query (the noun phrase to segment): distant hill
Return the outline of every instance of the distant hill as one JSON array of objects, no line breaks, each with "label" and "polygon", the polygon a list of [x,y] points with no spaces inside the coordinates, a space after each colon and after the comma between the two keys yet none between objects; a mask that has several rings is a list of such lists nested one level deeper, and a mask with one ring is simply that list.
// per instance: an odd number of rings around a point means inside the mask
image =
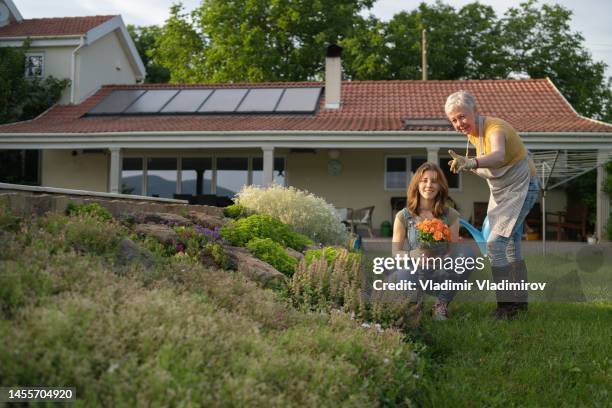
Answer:
[{"label": "distant hill", "polygon": [[[172,198],[176,192],[176,182],[165,179],[159,176],[154,175],[148,177],[148,188],[149,196],[156,195],[165,198]],[[142,186],[142,176],[137,175],[124,178],[123,180],[123,184],[129,186]],[[183,181],[183,190],[188,191],[196,191],[196,180],[194,179]],[[221,186],[217,186],[217,191],[216,195],[221,196],[232,197],[236,194],[228,189]],[[211,191],[211,180],[205,180],[205,186],[204,191]],[[125,192],[128,194],[141,194],[140,189],[136,189],[131,192]]]}]

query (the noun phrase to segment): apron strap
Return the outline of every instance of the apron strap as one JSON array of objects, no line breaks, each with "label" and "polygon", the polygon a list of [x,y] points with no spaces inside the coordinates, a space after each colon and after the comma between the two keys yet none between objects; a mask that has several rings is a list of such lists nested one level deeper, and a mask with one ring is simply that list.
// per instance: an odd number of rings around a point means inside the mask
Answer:
[{"label": "apron strap", "polygon": [[485,154],[484,149],[484,145],[483,141],[484,137],[483,138],[484,128],[484,122],[483,118],[479,114],[479,138],[480,156],[484,155]]}]

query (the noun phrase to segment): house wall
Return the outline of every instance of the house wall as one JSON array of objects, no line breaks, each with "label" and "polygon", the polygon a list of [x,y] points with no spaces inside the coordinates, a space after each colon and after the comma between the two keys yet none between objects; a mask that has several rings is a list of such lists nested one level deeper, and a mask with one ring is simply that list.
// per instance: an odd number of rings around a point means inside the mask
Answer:
[{"label": "house wall", "polygon": [[41,185],[47,187],[54,187],[86,190],[104,192],[108,192],[108,155],[103,153],[87,153],[83,154],[82,151],[78,151],[76,156],[72,156],[72,150],[43,150],[41,156]]},{"label": "house wall", "polygon": [[[384,187],[385,167],[385,157],[389,155],[424,155],[424,149],[389,150],[359,149],[341,151],[339,159],[343,166],[341,174],[337,176],[328,175],[327,164],[329,159],[327,149],[320,149],[313,153],[292,153],[286,149],[275,149],[275,155],[286,157],[287,181],[288,185],[309,191],[325,199],[337,207],[359,208],[374,205],[373,226],[378,229],[384,220],[392,221],[390,198],[405,195],[405,190],[386,191]],[[72,155],[70,150],[47,150],[42,153],[42,186],[60,187],[98,191],[108,191],[108,155],[100,153]],[[462,173],[461,189],[450,191],[450,195],[455,201],[463,218],[469,220],[472,216],[474,202],[488,202],[489,190],[485,181],[470,173]],[[261,149],[234,149],[212,150],[203,149],[185,150],[160,150],[140,149],[123,151],[123,157],[144,157],[213,156],[262,156]],[[566,196],[563,190],[559,189],[548,193],[547,200],[547,212],[562,211],[566,205]]]},{"label": "house wall", "polygon": [[[52,48],[32,48],[28,50],[28,53],[40,53],[44,54],[44,69],[43,73],[44,77],[52,76],[59,79],[71,79],[71,68],[72,52],[75,47],[54,47]],[[70,99],[70,85],[63,92],[59,102],[61,104],[69,103]]]},{"label": "house wall", "polygon": [[128,56],[121,43],[117,34],[114,31],[97,40],[92,44],[79,50],[77,61],[77,86],[76,90],[77,100],[79,102],[92,94],[105,84],[132,84],[136,83],[136,75],[128,59]]},{"label": "house wall", "polygon": [[[424,149],[401,150],[361,150],[341,151],[339,159],[343,165],[342,173],[338,176],[330,176],[327,171],[328,153],[325,148],[313,153],[292,153],[287,156],[288,184],[300,189],[305,189],[319,196],[323,197],[337,207],[361,208],[374,205],[373,226],[378,229],[384,220],[392,221],[392,213],[390,201],[392,197],[405,196],[404,190],[385,191],[385,157],[389,155],[426,155]],[[469,220],[472,215],[474,202],[488,202],[489,190],[485,181],[473,174],[462,173],[461,190],[452,190],[449,194],[457,204],[462,217]],[[549,193],[547,203],[547,211],[559,211],[565,207],[565,194],[561,189]]]}]

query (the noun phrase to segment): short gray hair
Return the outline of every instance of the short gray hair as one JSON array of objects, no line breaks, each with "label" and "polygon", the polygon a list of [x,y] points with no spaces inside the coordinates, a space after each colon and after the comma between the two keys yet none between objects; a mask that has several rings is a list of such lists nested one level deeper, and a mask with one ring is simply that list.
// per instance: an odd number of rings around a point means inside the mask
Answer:
[{"label": "short gray hair", "polygon": [[476,101],[474,96],[469,92],[464,90],[460,90],[448,96],[445,105],[445,111],[447,114],[451,112],[457,108],[465,108],[470,110],[475,113],[476,111]]}]

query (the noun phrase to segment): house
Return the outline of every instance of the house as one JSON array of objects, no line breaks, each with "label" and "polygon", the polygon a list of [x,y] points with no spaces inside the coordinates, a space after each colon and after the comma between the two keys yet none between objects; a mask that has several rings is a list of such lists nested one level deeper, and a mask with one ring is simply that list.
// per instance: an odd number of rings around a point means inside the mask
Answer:
[{"label": "house", "polygon": [[32,40],[27,55],[25,75],[31,77],[44,77],[51,76],[61,79],[70,79],[70,84],[61,97],[60,104],[79,103],[94,93],[104,84],[133,84],[144,79],[146,73],[144,66],[120,16],[101,16],[25,19],[11,0],[0,0],[0,47],[21,47],[26,39]]},{"label": "house", "polygon": [[[466,220],[474,215],[474,203],[489,201],[487,183],[472,174],[452,175],[448,169],[448,148],[463,152],[466,147],[466,138],[453,130],[444,116],[446,96],[462,88],[476,95],[481,113],[504,118],[518,130],[530,150],[599,151],[603,161],[612,149],[612,125],[579,116],[549,79],[434,81],[341,81],[341,49],[332,45],[327,52],[325,82],[178,85],[174,84],[122,84],[104,85],[94,94],[75,104],[58,104],[34,120],[0,126],[0,149],[36,149],[41,151],[40,185],[48,186],[164,197],[202,195],[231,196],[245,184],[267,185],[274,182],[307,190],[326,199],[337,207],[375,207],[373,223],[376,227],[393,216],[391,201],[404,196],[412,171],[426,160],[440,163],[449,178],[451,196]],[[609,214],[608,198],[599,182],[597,230],[602,232]],[[561,190],[548,193],[547,210],[562,210],[566,204],[566,196]],[[604,171],[600,169],[597,177],[604,178]]]}]

